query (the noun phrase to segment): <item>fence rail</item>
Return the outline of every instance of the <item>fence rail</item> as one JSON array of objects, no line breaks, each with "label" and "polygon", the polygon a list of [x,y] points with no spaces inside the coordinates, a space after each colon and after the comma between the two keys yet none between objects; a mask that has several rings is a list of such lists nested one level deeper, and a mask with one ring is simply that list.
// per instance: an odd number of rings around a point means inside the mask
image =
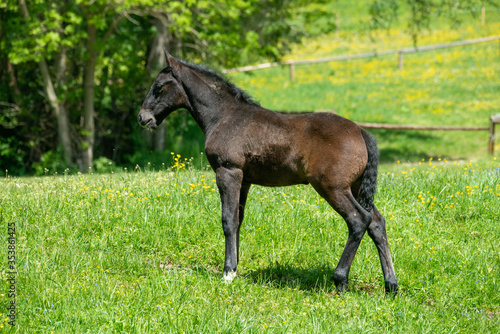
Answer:
[{"label": "fence rail", "polygon": [[[495,125],[500,123],[500,114],[490,116],[490,123],[489,127],[469,126],[437,126],[415,125],[392,124],[380,123],[375,123],[357,122],[355,123],[364,128],[375,129],[404,130],[428,130],[435,131],[433,130],[448,131],[489,131],[488,151],[490,155],[494,155],[495,137]],[[282,114],[306,114],[318,112],[325,112],[336,113],[335,110],[318,110],[314,111],[275,111]]]},{"label": "fence rail", "polygon": [[489,127],[477,127],[455,126],[431,126],[409,125],[388,124],[380,123],[371,123],[357,122],[357,124],[364,128],[381,129],[404,130],[431,130],[454,131],[480,131],[489,130]]},{"label": "fence rail", "polygon": [[447,43],[408,48],[378,51],[353,55],[345,55],[322,58],[310,60],[292,60],[259,64],[223,70],[222,72],[225,73],[244,72],[280,66],[289,66],[290,80],[293,81],[295,74],[295,65],[303,65],[339,61],[350,60],[375,57],[393,54],[398,54],[398,67],[401,71],[403,67],[403,55],[413,53],[435,50],[439,49],[456,47],[489,42],[500,41],[500,36],[496,35],[497,36],[492,36],[474,39],[453,42]]}]

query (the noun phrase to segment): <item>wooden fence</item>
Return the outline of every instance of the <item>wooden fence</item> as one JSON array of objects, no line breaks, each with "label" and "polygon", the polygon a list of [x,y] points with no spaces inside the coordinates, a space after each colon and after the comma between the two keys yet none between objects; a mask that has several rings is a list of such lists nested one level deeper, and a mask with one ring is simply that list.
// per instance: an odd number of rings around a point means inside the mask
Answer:
[{"label": "wooden fence", "polygon": [[280,66],[289,66],[290,80],[293,81],[295,77],[295,65],[302,65],[322,63],[328,62],[350,60],[375,57],[393,54],[398,54],[398,67],[401,71],[403,67],[403,58],[404,54],[416,53],[446,48],[456,47],[488,42],[499,41],[500,43],[500,35],[481,38],[467,40],[448,43],[407,48],[372,52],[354,55],[346,55],[322,58],[311,60],[292,60],[280,62],[265,63],[263,64],[247,66],[223,70],[222,73],[244,72]]},{"label": "wooden fence", "polygon": [[[452,131],[489,131],[488,151],[490,155],[494,155],[495,137],[495,125],[500,123],[500,114],[490,116],[490,127],[454,126],[433,126],[411,125],[376,123],[355,122],[360,126],[364,128],[371,129],[407,130],[429,130]],[[314,111],[275,111],[284,114],[305,114],[317,112],[324,112],[337,113],[333,110],[318,110]]]}]

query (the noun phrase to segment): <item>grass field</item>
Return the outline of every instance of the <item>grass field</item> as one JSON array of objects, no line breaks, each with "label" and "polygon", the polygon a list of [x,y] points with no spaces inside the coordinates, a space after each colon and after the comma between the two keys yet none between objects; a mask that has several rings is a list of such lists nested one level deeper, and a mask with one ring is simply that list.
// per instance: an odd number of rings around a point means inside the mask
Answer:
[{"label": "grass field", "polygon": [[[308,186],[274,188],[252,187],[241,237],[240,277],[231,285],[225,285],[220,278],[223,261],[223,236],[220,221],[220,203],[212,172],[186,168],[179,158],[176,167],[155,172],[146,171],[96,175],[64,175],[33,178],[3,178],[0,184],[1,245],[7,255],[7,223],[16,225],[16,263],[18,271],[16,286],[17,330],[22,333],[107,332],[144,333],[239,333],[414,332],[497,332],[500,325],[500,224],[500,162],[493,158],[477,162],[425,160],[413,165],[398,164],[381,167],[376,204],[388,221],[388,235],[401,290],[395,299],[385,297],[380,266],[375,247],[368,237],[364,237],[351,271],[350,292],[338,296],[331,278],[347,237],[346,223]],[[7,270],[2,270],[3,291],[8,291]],[[11,328],[3,308],[1,329]],[[2,292],[0,300],[4,307],[11,301],[6,292]]]}]

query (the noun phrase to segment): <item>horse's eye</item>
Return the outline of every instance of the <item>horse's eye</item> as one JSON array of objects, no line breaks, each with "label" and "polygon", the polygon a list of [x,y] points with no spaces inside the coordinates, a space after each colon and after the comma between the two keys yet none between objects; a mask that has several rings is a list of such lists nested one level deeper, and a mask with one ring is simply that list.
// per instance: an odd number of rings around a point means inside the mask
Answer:
[{"label": "horse's eye", "polygon": [[153,93],[157,98],[160,95],[161,91],[164,86],[165,85],[157,85],[159,84],[155,85],[154,90],[153,88]]},{"label": "horse's eye", "polygon": [[152,91],[155,97],[156,97],[160,96],[161,92],[166,90],[165,88],[172,84],[172,81],[169,80],[161,83],[156,83],[154,86],[153,91]]}]

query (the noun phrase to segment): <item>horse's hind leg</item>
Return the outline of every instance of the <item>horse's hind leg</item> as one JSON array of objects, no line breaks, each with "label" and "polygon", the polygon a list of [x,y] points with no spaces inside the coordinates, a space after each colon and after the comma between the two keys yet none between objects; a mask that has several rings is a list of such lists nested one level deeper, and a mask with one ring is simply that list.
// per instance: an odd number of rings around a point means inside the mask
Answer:
[{"label": "horse's hind leg", "polygon": [[226,282],[231,282],[236,275],[238,259],[238,247],[240,224],[240,192],[242,187],[243,173],[241,170],[225,168],[221,167],[216,170],[216,179],[221,198],[222,210],[222,225],[225,238],[225,258],[223,276]]},{"label": "horse's hind leg", "polygon": [[338,264],[334,272],[333,280],[339,292],[342,292],[347,289],[349,272],[355,255],[362,239],[372,219],[371,214],[364,209],[355,199],[352,194],[350,189],[343,190],[338,188],[327,192],[317,186],[315,188],[346,221],[349,233],[346,244]]},{"label": "horse's hind leg", "polygon": [[385,282],[385,287],[386,293],[396,293],[398,289],[398,285],[388,243],[386,232],[386,226],[384,217],[379,212],[375,206],[372,211],[372,220],[368,228],[368,234],[374,242],[378,251],[383,273]]}]

